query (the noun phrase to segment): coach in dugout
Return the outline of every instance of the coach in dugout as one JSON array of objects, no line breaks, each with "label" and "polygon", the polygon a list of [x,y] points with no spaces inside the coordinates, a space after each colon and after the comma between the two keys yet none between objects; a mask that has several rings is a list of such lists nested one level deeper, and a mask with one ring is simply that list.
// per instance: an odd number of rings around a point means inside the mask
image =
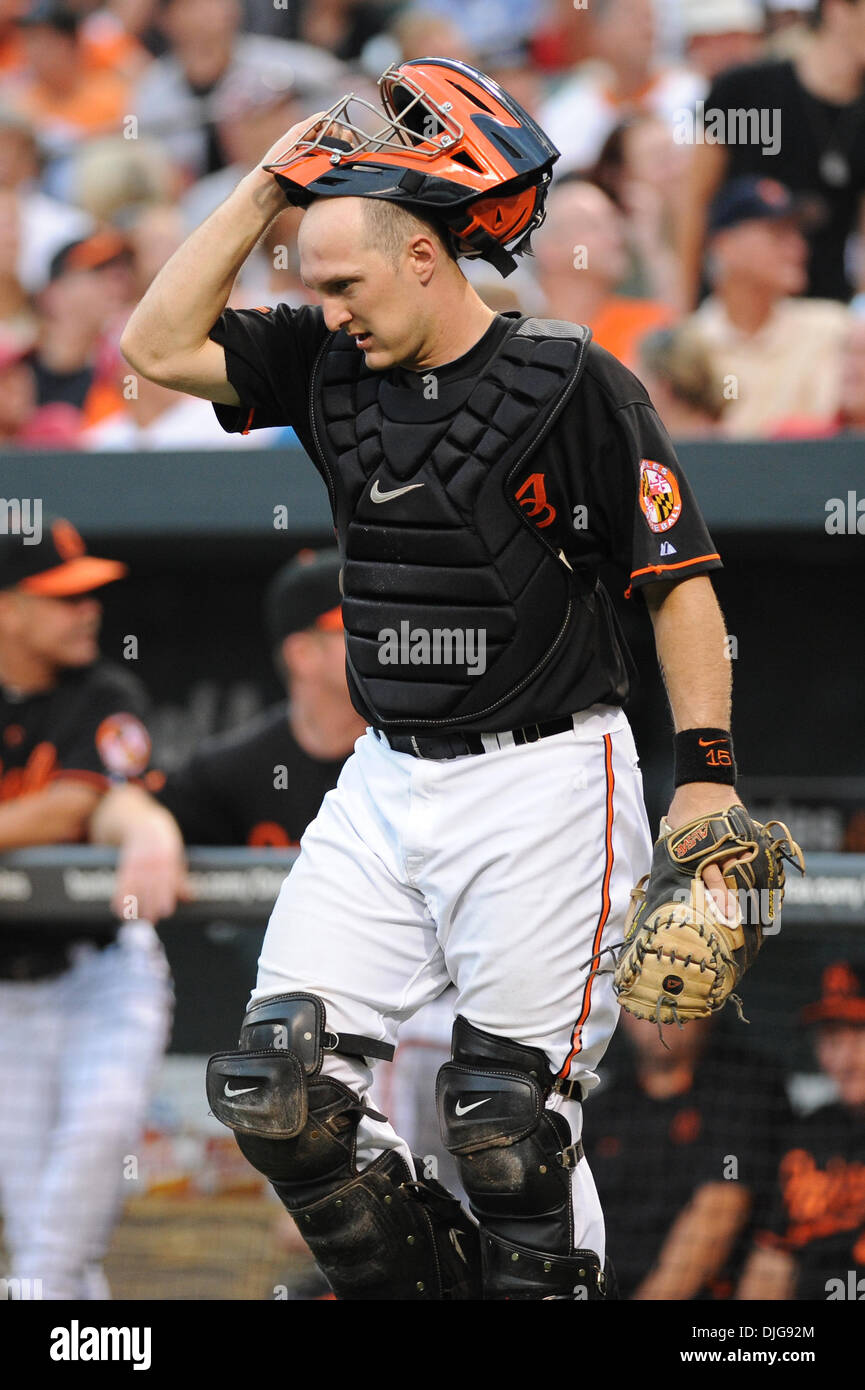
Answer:
[{"label": "coach in dugout", "polygon": [[264,618],[269,644],[289,696],[241,727],[203,741],[187,763],[158,783],[151,777],[153,797],[135,784],[115,789],[98,807],[91,830],[94,839],[121,847],[114,902],[119,908],[130,895],[140,901],[155,920],[170,915],[185,892],[184,843],[196,845],[296,847],[308,823],[315,817],[325,794],[335,785],[342,767],[365,725],[350,703],[346,686],[338,551],[317,552],[304,551],[277,573],[266,594]]},{"label": "coach in dugout", "polygon": [[865,1296],[865,960],[835,960],[823,970],[820,997],[802,1010],[799,1021],[811,1030],[820,1072],[832,1083],[834,1098],[794,1123],[786,1137],[775,1181],[774,1198],[756,1234],[754,1247],[736,1296],[744,1300],[862,1301]]},{"label": "coach in dugout", "polygon": [[[0,1199],[11,1279],[4,1285],[8,1296],[64,1300],[109,1298],[101,1265],[121,1200],[125,1162],[141,1132],[153,1076],[166,1042],[171,1010],[171,984],[165,956],[151,923],[140,920],[104,925],[71,924],[46,911],[46,917],[25,927],[0,921]],[[124,564],[90,556],[70,522],[58,519],[30,534],[0,536],[0,851],[84,840],[89,819],[112,783],[143,774],[151,743],[143,720],[144,692],[133,676],[99,657],[100,589],[127,573]]]}]

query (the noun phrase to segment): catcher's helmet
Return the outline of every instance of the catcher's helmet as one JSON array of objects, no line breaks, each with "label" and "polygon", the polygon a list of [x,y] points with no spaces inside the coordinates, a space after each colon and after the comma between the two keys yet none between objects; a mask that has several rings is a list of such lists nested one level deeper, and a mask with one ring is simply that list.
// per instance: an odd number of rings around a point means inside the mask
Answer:
[{"label": "catcher's helmet", "polygon": [[[290,203],[305,207],[317,197],[364,196],[396,202],[442,223],[450,232],[455,254],[488,259],[506,276],[515,268],[514,254],[527,250],[531,231],[543,221],[547,189],[559,152],[534,120],[498,83],[466,63],[451,59],[425,58],[389,67],[378,82],[386,118],[369,102],[350,93],[338,101],[267,169],[274,174]],[[351,104],[375,115],[378,128],[367,132],[350,119]]]}]

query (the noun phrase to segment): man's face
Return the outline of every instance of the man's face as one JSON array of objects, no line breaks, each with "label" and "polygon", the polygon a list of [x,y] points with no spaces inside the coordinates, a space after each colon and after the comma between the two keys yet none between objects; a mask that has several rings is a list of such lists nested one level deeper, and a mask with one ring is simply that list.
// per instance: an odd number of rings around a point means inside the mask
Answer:
[{"label": "man's face", "polygon": [[217,39],[230,42],[239,27],[240,11],[236,0],[173,0],[163,11],[162,24],[173,45],[188,47],[200,42],[209,43]]},{"label": "man's face", "polygon": [[816,1050],[820,1067],[835,1083],[842,1103],[852,1109],[865,1109],[865,1026],[841,1023],[823,1024],[817,1033]]},{"label": "man's face", "polygon": [[642,67],[650,65],[654,50],[656,35],[655,17],[652,0],[609,0],[597,21],[597,45],[599,56],[616,61],[626,60],[630,66]]},{"label": "man's face", "polygon": [[543,274],[572,276],[578,283],[582,277],[606,285],[611,291],[626,274],[628,262],[623,219],[615,204],[600,188],[579,181],[554,190],[548,202],[547,218],[534,237],[537,264]]},{"label": "man's face", "polygon": [[840,403],[841,408],[850,421],[855,423],[861,427],[865,426],[865,319],[854,323],[848,332],[844,347],[841,370]]},{"label": "man's face", "polygon": [[756,218],[748,220],[717,234],[714,250],[721,265],[725,280],[747,284],[780,298],[800,294],[806,286],[808,245],[797,223],[791,219]]},{"label": "man's face", "polygon": [[381,371],[400,363],[411,369],[422,350],[430,311],[408,250],[395,268],[377,249],[368,245],[361,198],[319,199],[306,211],[298,232],[301,279],[318,294],[329,331],[342,329],[355,338],[369,368]]},{"label": "man's face", "polygon": [[669,1071],[680,1066],[693,1066],[705,1047],[712,1024],[712,1020],[700,1020],[689,1022],[680,1029],[672,1025],[663,1026],[663,1035],[659,1036],[658,1027],[653,1022],[638,1019],[623,1009],[621,1018],[622,1026],[635,1053],[641,1070],[656,1071]]},{"label": "man's face", "polygon": [[14,644],[19,651],[57,668],[86,666],[99,656],[98,640],[102,611],[101,602],[92,594],[61,598],[30,594],[15,590],[0,594],[0,642]]},{"label": "man's face", "polygon": [[345,643],[343,630],[316,630],[315,628],[292,634],[283,641],[282,648],[283,663],[290,687],[292,680],[299,679],[318,688],[322,696],[332,694],[341,694],[345,699],[347,707],[351,705],[345,675]]},{"label": "man's face", "polygon": [[860,69],[865,73],[865,0],[855,0],[854,4],[846,1],[835,5],[831,25],[833,32],[846,53],[855,55]]},{"label": "man's face", "polygon": [[0,435],[10,436],[18,433],[27,423],[37,406],[36,382],[32,368],[27,361],[17,361],[0,370]]}]

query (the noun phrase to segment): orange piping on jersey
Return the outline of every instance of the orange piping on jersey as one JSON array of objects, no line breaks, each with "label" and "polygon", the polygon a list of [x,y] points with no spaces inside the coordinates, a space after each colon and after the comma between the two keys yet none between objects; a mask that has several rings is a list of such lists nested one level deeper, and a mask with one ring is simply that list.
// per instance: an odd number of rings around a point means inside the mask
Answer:
[{"label": "orange piping on jersey", "polygon": [[568,1079],[572,1060],[580,1052],[582,1044],[581,1031],[590,1011],[593,980],[600,966],[599,952],[604,929],[610,913],[610,881],[613,862],[612,828],[613,820],[613,796],[615,780],[612,764],[612,745],[610,735],[604,735],[606,788],[605,866],[602,887],[602,900],[601,909],[593,940],[593,958],[591,968],[584,989],[581,1011],[571,1036],[571,1049],[559,1074],[562,1079]]},{"label": "orange piping on jersey", "polygon": [[246,436],[250,431],[255,411],[254,407],[250,409],[245,426],[241,433]]},{"label": "orange piping on jersey", "polygon": [[[630,578],[631,580],[645,573],[653,573],[660,574],[666,571],[679,569],[712,560],[720,560],[720,556],[717,552],[697,557],[688,560],[665,565],[649,565],[631,573]],[[633,586],[629,585],[624,594],[625,599],[630,598]]]}]

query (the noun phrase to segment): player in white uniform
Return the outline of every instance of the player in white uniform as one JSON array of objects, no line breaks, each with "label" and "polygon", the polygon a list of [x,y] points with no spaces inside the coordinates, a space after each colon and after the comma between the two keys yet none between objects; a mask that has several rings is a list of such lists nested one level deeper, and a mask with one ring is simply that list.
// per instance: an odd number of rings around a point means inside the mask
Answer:
[{"label": "player in white uniform", "polygon": [[[427,58],[386,72],[374,140],[356,122],[347,100],[292,132],[166,264],[130,321],[121,346],[134,367],[172,386],[210,397],[229,431],[290,422],[328,485],[342,557],[348,686],[369,726],[306,835],[271,918],[238,1048],[210,1059],[209,1101],[252,1163],[268,1176],[341,1299],[597,1299],[610,1295],[602,1215],[581,1144],[582,1099],[593,1086],[618,1013],[603,950],[620,940],[631,887],[649,866],[651,845],[634,742],[622,706],[628,690],[628,662],[597,566],[611,559],[647,597],[677,730],[677,791],[667,816],[673,825],[735,801],[730,755],[712,765],[701,747],[727,752],[730,695],[723,620],[706,573],[720,564],[665,432],[639,382],[576,325],[493,314],[467,285],[456,256],[483,254],[505,273],[541,216],[555,150],[529,116],[496,84],[463,63]],[[452,983],[457,994],[452,1060],[438,1073],[438,1112],[445,1144],[456,1160],[475,1221],[422,1168],[375,1103],[373,1072],[391,1054],[401,1023]],[[321,308],[223,311],[236,272],[285,198],[308,207],[298,235],[303,279],[321,295]]]},{"label": "player in white uniform", "polygon": [[[166,959],[153,927],[145,920],[93,927],[50,918],[23,926],[0,923],[0,1194],[12,1297],[84,1300],[110,1297],[101,1266],[131,1170],[154,1076],[167,1039],[173,994]],[[147,767],[150,740],[141,719],[143,691],[124,670],[97,659],[100,605],[95,591],[125,574],[125,565],[87,555],[73,526],[58,519],[34,545],[10,534],[0,541],[0,850],[85,839],[89,819],[111,782],[137,775]]]}]

